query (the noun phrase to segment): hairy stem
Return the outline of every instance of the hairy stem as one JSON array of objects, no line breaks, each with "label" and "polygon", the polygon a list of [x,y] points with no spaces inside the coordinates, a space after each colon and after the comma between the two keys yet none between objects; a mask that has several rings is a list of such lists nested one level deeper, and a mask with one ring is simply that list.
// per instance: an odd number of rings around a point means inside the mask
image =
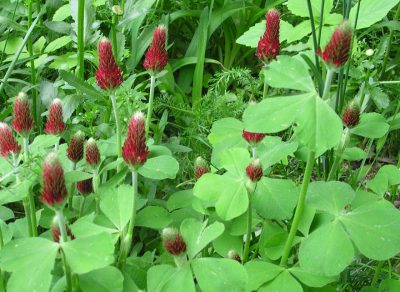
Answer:
[{"label": "hairy stem", "polygon": [[152,112],[154,96],[155,82],[155,77],[152,73],[151,75],[150,82],[150,93],[148,105],[148,110],[146,120],[145,131],[146,129],[146,139],[148,139],[149,135],[150,124],[151,122]]},{"label": "hairy stem", "polygon": [[376,284],[379,278],[380,273],[384,263],[384,261],[379,261],[377,264],[375,272],[373,278],[371,282],[371,287],[374,287]]},{"label": "hairy stem", "polygon": [[267,83],[267,68],[265,65],[264,70],[264,74],[263,89],[263,99],[267,99],[266,98],[268,94],[269,87]]},{"label": "hairy stem", "polygon": [[294,218],[292,223],[287,241],[286,241],[282,257],[280,263],[281,266],[286,266],[291,250],[296,233],[299,225],[305,204],[305,200],[310,180],[315,159],[315,152],[310,150],[308,157],[305,171],[301,188],[300,195],[298,200]]},{"label": "hairy stem", "polygon": [[95,210],[97,216],[100,212],[100,201],[99,194],[97,193],[100,180],[100,178],[96,170],[95,169],[94,174],[92,181],[93,191],[95,195],[95,196],[96,207]]},{"label": "hairy stem", "polygon": [[132,211],[131,218],[129,222],[127,234],[124,239],[123,238],[124,243],[121,247],[120,256],[118,262],[118,266],[121,267],[124,265],[128,254],[131,248],[132,240],[133,236],[133,232],[135,224],[136,212],[136,207],[135,202],[138,191],[138,174],[137,170],[132,170],[132,177],[133,199],[133,206]]},{"label": "hairy stem", "polygon": [[[65,219],[62,210],[58,210],[56,211],[55,211],[57,219],[59,226],[61,238],[60,239],[61,243],[69,241],[68,240],[67,232],[66,230]],[[62,258],[66,280],[66,290],[67,292],[71,292],[72,290],[72,277],[70,269],[66,260],[66,258],[64,253],[62,250]]]},{"label": "hairy stem", "polygon": [[350,138],[350,132],[348,128],[346,128],[343,134],[342,140],[341,140],[340,144],[336,150],[335,153],[334,161],[326,181],[330,181],[336,179],[337,171],[340,163],[342,159],[343,153],[347,146],[349,138]]},{"label": "hairy stem", "polygon": [[[68,208],[69,210],[73,210],[73,198],[75,191],[75,183],[71,183],[70,188],[68,195],[69,195],[68,204]],[[76,164],[77,166],[76,162],[73,162],[72,165],[72,171],[75,171],[76,169]]]},{"label": "hairy stem", "polygon": [[247,223],[246,238],[244,250],[243,255],[243,263],[245,263],[248,261],[249,257],[250,244],[251,240],[252,222],[252,209],[251,198],[251,194],[248,190],[249,202],[249,203],[247,215]]},{"label": "hairy stem", "polygon": [[325,83],[323,93],[322,99],[325,100],[329,98],[329,95],[332,81],[334,74],[335,73],[333,69],[328,68],[327,71]]}]

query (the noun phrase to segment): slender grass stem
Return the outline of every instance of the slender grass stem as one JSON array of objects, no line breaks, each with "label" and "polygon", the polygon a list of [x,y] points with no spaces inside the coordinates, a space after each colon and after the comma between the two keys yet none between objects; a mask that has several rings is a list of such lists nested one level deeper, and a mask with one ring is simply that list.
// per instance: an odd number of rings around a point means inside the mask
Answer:
[{"label": "slender grass stem", "polygon": [[[386,51],[384,57],[380,74],[380,78],[378,79],[382,79],[384,77],[391,49],[394,33],[394,29],[391,28],[390,30],[388,43]],[[397,21],[399,19],[400,15],[400,4],[398,4],[396,12],[393,18],[393,21]]]},{"label": "slender grass stem", "polygon": [[315,160],[315,152],[310,150],[308,157],[305,171],[301,188],[300,195],[298,200],[296,209],[293,220],[288,237],[284,247],[283,254],[280,263],[281,266],[286,266],[297,230],[299,225],[305,204],[305,200],[312,172],[313,167]]},{"label": "slender grass stem", "polygon": [[382,269],[384,262],[385,261],[379,261],[377,264],[373,278],[371,282],[371,287],[374,287],[376,285],[379,278],[380,273]]},{"label": "slender grass stem", "polygon": [[150,92],[148,105],[148,109],[147,113],[145,129],[146,131],[146,139],[148,139],[149,135],[150,123],[151,123],[153,104],[154,97],[155,81],[155,75],[153,74],[151,74],[150,83]]},{"label": "slender grass stem", "polygon": [[[32,36],[30,36],[27,42],[27,48],[29,53],[30,59],[31,57],[30,63],[31,79],[31,83],[33,87],[32,92],[32,98],[33,118],[36,126],[38,126],[37,104],[37,91],[35,87],[36,81],[36,72],[34,60],[33,55],[33,43]],[[28,6],[28,29],[32,24],[32,19],[33,9],[32,5],[33,5],[32,1],[29,1]]]},{"label": "slender grass stem", "polygon": [[78,76],[83,82],[84,78],[84,45],[85,47],[84,40],[84,18],[85,0],[78,0],[78,15],[77,32],[78,52],[77,56],[78,58],[77,62],[78,66]]},{"label": "slender grass stem", "polygon": [[244,250],[243,255],[243,263],[245,263],[248,261],[249,257],[250,244],[251,240],[252,222],[252,209],[251,198],[251,194],[248,190],[249,202],[249,204],[247,214],[247,225],[246,238]]},{"label": "slender grass stem", "polygon": [[325,0],[322,0],[321,3],[320,15],[319,20],[320,21],[319,24],[318,32],[317,47],[318,48],[320,47],[321,37],[323,24],[324,8],[325,4]]},{"label": "slender grass stem", "polygon": [[[122,156],[122,138],[120,121],[119,117],[118,108],[116,100],[116,97],[114,92],[111,92],[110,95],[110,99],[111,99],[114,116],[116,125],[117,151],[118,158],[121,158]],[[120,170],[120,164],[117,168],[117,172],[121,171]]]},{"label": "slender grass stem", "polygon": [[[317,39],[315,27],[314,18],[312,9],[311,0],[307,0],[307,5],[309,13],[310,20],[312,33],[312,38],[313,42],[314,52],[317,52],[318,48],[317,45]],[[317,69],[318,72],[320,72],[318,57],[316,53],[315,56],[315,65]]]},{"label": "slender grass stem", "polygon": [[[68,238],[66,229],[65,220],[62,210],[61,211],[57,210],[58,211],[55,211],[57,219],[59,226],[61,238],[60,237],[61,242],[67,242]],[[64,269],[66,280],[66,291],[68,292],[72,292],[72,277],[70,268],[68,265],[65,255],[63,251],[61,251],[63,264],[64,265]]]},{"label": "slender grass stem", "polygon": [[[115,60],[118,64],[118,51],[117,34],[118,16],[114,11],[112,11],[112,22],[111,26],[112,42],[112,48]],[[116,1],[114,0],[113,1],[113,5],[116,5]],[[113,10],[115,9],[111,9]]]},{"label": "slender grass stem", "polygon": [[133,205],[132,212],[128,227],[127,234],[123,240],[124,245],[123,243],[121,246],[120,255],[118,262],[118,267],[122,267],[125,263],[128,254],[131,248],[132,240],[133,236],[133,232],[135,224],[136,212],[136,203],[135,205],[136,198],[138,191],[138,174],[137,170],[132,170],[132,178],[133,200]]}]

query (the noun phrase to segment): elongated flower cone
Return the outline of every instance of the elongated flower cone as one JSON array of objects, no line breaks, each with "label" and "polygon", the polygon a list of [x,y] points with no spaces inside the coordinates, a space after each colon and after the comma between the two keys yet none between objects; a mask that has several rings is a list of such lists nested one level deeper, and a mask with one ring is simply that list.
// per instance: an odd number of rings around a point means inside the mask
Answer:
[{"label": "elongated flower cone", "polygon": [[14,104],[13,116],[13,120],[12,125],[15,131],[24,136],[28,135],[31,130],[33,126],[33,121],[30,108],[29,102],[26,96],[23,92],[20,92]]},{"label": "elongated flower cone", "polygon": [[359,122],[360,116],[360,108],[358,104],[354,100],[350,102],[349,102],[345,108],[343,113],[342,118],[343,123],[346,127],[351,128],[355,127]]},{"label": "elongated flower cone", "polygon": [[49,113],[45,127],[45,130],[44,130],[47,134],[60,135],[64,132],[65,128],[65,125],[63,119],[63,111],[62,104],[60,99],[56,98],[57,99],[54,99],[49,108]]},{"label": "elongated flower cone", "polygon": [[82,195],[87,195],[91,193],[93,193],[93,187],[92,178],[91,178],[77,182],[77,188]]},{"label": "elongated flower cone", "polygon": [[145,163],[150,152],[149,153],[148,149],[146,145],[145,128],[145,124],[144,115],[140,112],[136,112],[133,117],[132,117],[128,126],[128,130],[127,137],[124,143],[122,150],[122,155],[125,161],[129,166],[136,167]]},{"label": "elongated flower cone", "polygon": [[14,136],[13,136],[11,128],[6,124],[2,122],[0,122],[0,154],[5,158],[12,153],[16,154],[20,153],[21,149],[21,147],[18,143]]},{"label": "elongated flower cone", "polygon": [[159,72],[163,70],[166,65],[168,61],[168,55],[165,47],[166,37],[166,30],[165,26],[161,25],[156,28],[156,30],[154,31],[152,43],[146,53],[145,58],[143,65],[146,70],[154,72]]},{"label": "elongated flower cone", "polygon": [[209,166],[208,165],[206,161],[201,157],[197,157],[195,161],[194,168],[195,175],[196,179],[198,179],[203,175],[206,173],[210,172]]},{"label": "elongated flower cone", "polygon": [[280,19],[280,14],[278,10],[274,9],[269,9],[265,15],[266,21],[266,29],[263,36],[260,38],[257,49],[256,56],[265,63],[269,62],[277,57],[280,51],[279,33]]},{"label": "elongated flower cone", "polygon": [[47,155],[43,164],[43,172],[42,177],[43,181],[42,192],[41,198],[43,202],[52,207],[60,207],[63,203],[68,194],[65,184],[64,172],[60,162],[56,154],[52,152]]},{"label": "elongated flower cone", "polygon": [[263,170],[259,159],[256,159],[250,163],[246,168],[246,173],[249,178],[252,182],[257,182],[262,178],[263,174]]},{"label": "elongated flower cone", "polygon": [[254,145],[261,141],[266,135],[267,134],[259,133],[249,132],[243,129],[242,136],[249,144]]},{"label": "elongated flower cone", "polygon": [[120,69],[116,63],[112,51],[112,47],[110,41],[106,38],[102,38],[98,44],[99,67],[96,72],[96,80],[98,85],[104,90],[111,90],[117,88],[123,81]]},{"label": "elongated flower cone", "polygon": [[172,255],[176,256],[180,255],[186,251],[186,244],[183,238],[177,229],[173,228],[164,228],[162,232],[162,234],[163,244],[167,252]]},{"label": "elongated flower cone", "polygon": [[323,51],[320,48],[317,53],[323,60],[327,65],[334,68],[338,68],[345,64],[349,58],[350,54],[352,35],[352,29],[351,24],[347,21],[343,21],[335,30],[330,40]]},{"label": "elongated flower cone", "polygon": [[67,149],[67,156],[71,161],[76,163],[80,161],[83,157],[84,151],[84,147],[85,137],[83,132],[81,131],[77,131],[72,137]]},{"label": "elongated flower cone", "polygon": [[86,146],[86,161],[90,166],[94,168],[95,167],[100,163],[100,153],[95,140],[92,138],[90,138],[87,143]]}]

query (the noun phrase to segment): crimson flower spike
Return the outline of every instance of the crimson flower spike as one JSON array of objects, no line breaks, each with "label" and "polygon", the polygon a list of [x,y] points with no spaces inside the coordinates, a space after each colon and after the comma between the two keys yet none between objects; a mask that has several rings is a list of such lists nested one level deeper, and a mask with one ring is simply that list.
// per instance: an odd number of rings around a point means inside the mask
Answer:
[{"label": "crimson flower spike", "polygon": [[86,161],[91,167],[95,168],[100,162],[100,153],[95,140],[92,138],[90,138],[87,143],[86,146]]},{"label": "crimson flower spike", "polygon": [[14,104],[13,117],[13,121],[12,123],[14,130],[23,136],[27,136],[31,130],[33,126],[33,119],[32,119],[30,107],[29,102],[25,94],[26,93],[20,92],[18,95]]},{"label": "crimson flower spike", "polygon": [[271,9],[267,11],[265,16],[266,20],[266,29],[263,35],[259,40],[256,55],[259,59],[266,63],[267,63],[276,58],[280,51],[279,33],[280,19],[280,12],[275,9]]},{"label": "crimson flower spike", "polygon": [[131,119],[128,126],[128,130],[127,137],[122,148],[122,155],[126,163],[130,166],[135,168],[145,163],[150,152],[149,153],[148,149],[146,145],[145,126],[144,114],[140,112],[136,112]]},{"label": "crimson flower spike", "polygon": [[65,125],[63,119],[63,111],[62,104],[60,99],[56,98],[57,99],[54,99],[49,108],[49,113],[45,127],[44,131],[48,134],[59,135],[63,133],[65,129]]},{"label": "crimson flower spike", "polygon": [[118,87],[123,81],[120,69],[117,64],[115,60],[113,55],[111,42],[106,38],[102,38],[98,44],[98,48],[99,66],[96,72],[96,80],[98,85],[104,90],[112,90]]},{"label": "crimson flower spike", "polygon": [[45,203],[51,207],[56,208],[62,207],[64,201],[67,197],[68,193],[65,184],[64,171],[58,158],[56,153],[52,152],[47,155],[43,164],[43,172],[42,176],[43,182],[41,199]]},{"label": "crimson flower spike", "polygon": [[350,54],[352,35],[352,28],[350,22],[346,20],[341,23],[335,30],[330,40],[323,51],[319,47],[317,53],[329,67],[339,68],[346,63],[349,58]]},{"label": "crimson flower spike", "polygon": [[162,236],[163,244],[168,253],[175,256],[179,256],[180,255],[186,251],[186,244],[183,238],[179,232],[176,228],[164,228],[162,232]]},{"label": "crimson flower spike", "polygon": [[79,131],[75,133],[72,137],[67,149],[67,156],[72,162],[76,163],[80,161],[83,157],[84,152],[84,148],[85,136],[83,132],[79,130]]},{"label": "crimson flower spike", "polygon": [[11,153],[16,154],[20,153],[21,149],[21,147],[18,143],[14,136],[13,136],[11,128],[6,124],[2,122],[0,122],[0,155],[4,157],[5,158],[7,158]]},{"label": "crimson flower spike", "polygon": [[155,73],[162,71],[166,65],[168,61],[168,55],[165,47],[166,37],[166,30],[165,26],[161,25],[156,28],[156,30],[154,31],[152,43],[146,53],[145,58],[143,65],[146,70],[151,71]]},{"label": "crimson flower spike", "polygon": [[345,108],[342,117],[343,124],[348,128],[352,128],[356,126],[359,122],[360,116],[360,108],[356,101],[353,100],[348,103]]}]

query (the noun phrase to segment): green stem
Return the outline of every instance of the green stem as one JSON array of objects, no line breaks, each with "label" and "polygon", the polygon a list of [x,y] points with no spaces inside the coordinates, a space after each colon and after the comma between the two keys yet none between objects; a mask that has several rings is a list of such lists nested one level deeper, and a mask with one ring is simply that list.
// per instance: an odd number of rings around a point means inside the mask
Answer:
[{"label": "green stem", "polygon": [[327,181],[330,181],[336,179],[337,171],[339,165],[342,159],[343,153],[347,146],[350,135],[350,132],[348,128],[346,128],[343,134],[342,140],[335,153],[335,156],[333,164],[331,168],[328,176]]},{"label": "green stem", "polygon": [[155,75],[151,74],[150,83],[150,93],[148,105],[148,110],[146,119],[146,123],[145,127],[146,131],[146,139],[148,139],[149,135],[150,124],[151,122],[152,112],[154,96],[155,82]]},{"label": "green stem", "polygon": [[362,110],[363,109],[363,105],[365,97],[365,88],[367,85],[368,84],[371,70],[371,68],[370,66],[367,70],[366,76],[363,86],[361,90],[359,106],[360,106]]},{"label": "green stem", "polygon": [[[24,197],[26,198],[23,198],[23,205],[25,216],[27,221],[28,233],[29,237],[32,237],[32,229],[33,231],[32,224],[30,210],[29,204],[28,197]],[[13,162],[14,173],[16,181],[16,185],[20,184],[21,183],[18,170],[17,168],[18,166],[16,157],[14,155],[12,156]]]},{"label": "green stem", "polygon": [[28,137],[24,136],[23,139],[23,145],[24,159],[24,163],[28,164],[29,162],[29,142]]},{"label": "green stem", "polygon": [[138,174],[137,170],[132,170],[132,177],[133,199],[133,205],[131,217],[128,228],[127,234],[124,239],[124,243],[121,247],[120,256],[118,262],[118,266],[121,267],[124,265],[129,251],[131,249],[131,245],[133,236],[133,232],[135,223],[136,213],[136,206],[135,204],[136,198],[138,191]]},{"label": "green stem", "polygon": [[317,39],[316,33],[314,20],[313,13],[312,9],[311,0],[307,0],[307,5],[310,18],[310,22],[311,26],[312,34],[313,45],[315,54],[315,65],[317,69],[318,73],[320,71],[319,68],[319,66],[318,57],[316,53],[318,49],[317,44],[318,44]]},{"label": "green stem", "polygon": [[[30,59],[31,57],[30,63],[31,79],[31,83],[33,87],[32,90],[32,103],[33,113],[34,123],[37,127],[38,123],[37,108],[37,92],[35,87],[36,79],[36,72],[34,60],[33,55],[33,44],[32,37],[30,36],[27,42],[27,46],[28,50]],[[33,12],[32,1],[29,1],[28,6],[28,29],[32,24],[32,16]],[[39,14],[39,9],[38,12]]]},{"label": "green stem", "polygon": [[78,76],[83,82],[84,78],[84,16],[85,0],[78,0],[78,16],[77,31],[78,53],[78,63],[77,61],[78,67]]},{"label": "green stem", "polygon": [[251,240],[252,222],[252,212],[251,195],[249,191],[248,190],[249,203],[247,215],[247,226],[246,239],[243,256],[243,263],[245,263],[248,261],[249,257],[250,244]]},{"label": "green stem", "polygon": [[[61,243],[63,242],[67,242],[68,238],[66,229],[65,220],[62,210],[58,210],[56,211],[55,211],[57,219],[59,226],[61,238],[60,239]],[[68,292],[72,292],[72,277],[71,273],[70,268],[67,263],[65,255],[63,251],[60,253],[62,254],[62,258],[66,280],[66,291]]]},{"label": "green stem", "polygon": [[[385,73],[388,60],[392,44],[394,33],[394,29],[391,28],[390,30],[389,37],[388,45],[385,54],[384,59],[382,64],[382,68],[380,74],[380,79],[382,79]],[[398,4],[395,16],[394,15],[393,21],[397,21],[399,19],[400,15],[400,4]]]},{"label": "green stem", "polygon": [[[112,48],[115,60],[118,64],[118,53],[117,34],[117,29],[118,19],[118,15],[112,11],[113,15],[112,16],[111,35],[112,33]],[[116,5],[115,0],[113,1],[113,5]]]},{"label": "green stem", "polygon": [[308,157],[305,171],[301,188],[300,195],[298,200],[294,218],[292,223],[287,241],[286,241],[282,257],[280,263],[281,266],[286,266],[287,262],[293,243],[296,234],[301,218],[305,204],[305,200],[310,180],[315,159],[315,152],[310,150]]},{"label": "green stem", "polygon": [[329,95],[332,81],[335,71],[332,69],[328,68],[327,71],[325,83],[323,93],[322,99],[325,100],[329,98]]},{"label": "green stem", "polygon": [[376,267],[376,268],[373,278],[371,282],[371,287],[374,287],[376,285],[377,281],[379,278],[380,273],[384,263],[384,261],[379,261]]},{"label": "green stem", "polygon": [[[68,207],[69,210],[73,210],[73,198],[75,191],[74,193],[75,189],[75,183],[71,183],[69,192]],[[72,171],[75,171],[76,169],[76,164],[77,166],[76,162],[73,162],[72,167]]]},{"label": "green stem", "polygon": [[98,215],[100,212],[100,200],[98,192],[97,194],[99,184],[99,180],[100,178],[97,172],[97,170],[95,170],[94,173],[93,180],[92,178],[93,191],[95,195],[96,206],[95,210],[95,214]]},{"label": "green stem", "polygon": [[269,87],[267,83],[267,68],[265,65],[264,70],[264,75],[263,90],[263,99],[267,99],[266,98],[268,94]]},{"label": "green stem", "polygon": [[[118,158],[121,158],[122,156],[122,139],[121,135],[120,121],[118,112],[118,108],[116,100],[116,97],[114,92],[111,92],[110,95],[115,120],[116,126],[117,146],[117,150]],[[119,172],[121,167],[120,164],[117,168],[117,172]]]}]

